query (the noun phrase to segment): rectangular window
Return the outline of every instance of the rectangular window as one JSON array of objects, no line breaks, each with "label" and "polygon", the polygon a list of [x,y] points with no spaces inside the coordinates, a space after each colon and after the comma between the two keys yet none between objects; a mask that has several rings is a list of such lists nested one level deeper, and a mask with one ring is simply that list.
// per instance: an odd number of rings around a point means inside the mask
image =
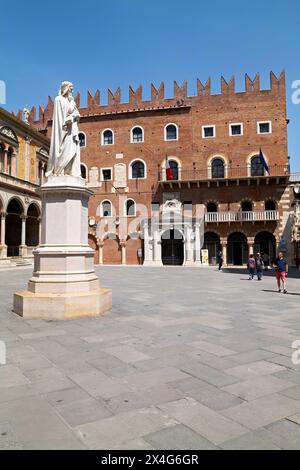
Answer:
[{"label": "rectangular window", "polygon": [[272,128],[271,121],[266,121],[264,122],[258,122],[257,125],[257,130],[258,134],[268,134],[272,133]]},{"label": "rectangular window", "polygon": [[239,123],[233,123],[235,124],[230,124],[230,136],[236,136],[243,135],[243,124]]},{"label": "rectangular window", "polygon": [[102,180],[104,181],[108,180],[112,180],[112,170],[110,169],[102,169]]},{"label": "rectangular window", "polygon": [[202,126],[202,137],[205,138],[214,138],[215,136],[215,126],[213,125],[209,126]]}]

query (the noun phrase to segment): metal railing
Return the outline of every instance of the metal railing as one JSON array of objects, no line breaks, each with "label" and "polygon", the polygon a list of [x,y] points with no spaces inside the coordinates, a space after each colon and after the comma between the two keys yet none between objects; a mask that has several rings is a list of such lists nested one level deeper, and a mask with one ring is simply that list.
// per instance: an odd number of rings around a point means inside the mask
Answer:
[{"label": "metal railing", "polygon": [[230,222],[242,222],[265,221],[275,221],[279,220],[279,214],[276,210],[274,211],[246,211],[248,212],[238,211],[219,212],[209,213],[205,214],[205,222],[209,223]]},{"label": "metal railing", "polygon": [[289,180],[291,183],[296,182],[300,182],[300,172],[294,172],[296,173],[291,173],[289,179]]},{"label": "metal railing", "polygon": [[158,178],[160,182],[165,181],[189,181],[212,180],[218,180],[242,178],[262,178],[278,176],[289,176],[289,172],[288,165],[274,165],[269,167],[269,174],[262,167],[251,168],[251,166],[237,167],[225,166],[223,175],[222,172],[214,175],[212,168],[210,167],[203,169],[178,169],[178,175],[177,179],[169,180],[167,178],[165,170],[159,171]]}]

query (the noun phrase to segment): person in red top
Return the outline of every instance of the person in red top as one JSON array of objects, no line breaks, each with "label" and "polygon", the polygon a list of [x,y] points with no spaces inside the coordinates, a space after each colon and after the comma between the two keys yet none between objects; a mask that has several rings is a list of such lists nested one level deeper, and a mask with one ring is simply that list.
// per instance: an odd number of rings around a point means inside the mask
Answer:
[{"label": "person in red top", "polygon": [[275,273],[277,281],[278,288],[278,292],[281,292],[281,284],[282,282],[283,289],[283,293],[286,294],[287,293],[286,286],[286,277],[288,273],[288,266],[287,261],[286,261],[282,252],[279,252],[278,256],[275,260],[273,265],[275,269]]}]

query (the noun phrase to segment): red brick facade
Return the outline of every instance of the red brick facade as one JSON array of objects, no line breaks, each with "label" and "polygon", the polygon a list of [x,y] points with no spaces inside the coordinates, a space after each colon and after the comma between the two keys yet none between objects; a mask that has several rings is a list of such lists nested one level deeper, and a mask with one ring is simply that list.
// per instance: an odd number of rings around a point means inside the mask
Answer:
[{"label": "red brick facade", "polygon": [[[141,204],[146,207],[150,219],[152,203],[163,204],[168,197],[168,193],[183,203],[192,203],[195,217],[197,205],[215,203],[218,214],[206,218],[205,226],[206,238],[205,244],[210,250],[210,261],[214,263],[213,251],[222,248],[228,263],[238,264],[245,261],[250,249],[266,249],[266,242],[274,237],[274,243],[286,245],[288,251],[291,237],[288,220],[289,201],[285,77],[282,73],[279,78],[270,73],[270,90],[261,90],[258,74],[253,81],[246,75],[245,92],[235,92],[234,78],[228,83],[221,78],[221,94],[211,95],[210,80],[204,85],[197,81],[197,96],[187,97],[187,82],[180,87],[174,82],[174,98],[165,99],[163,83],[158,89],[151,85],[151,101],[143,101],[141,86],[135,91],[130,87],[129,103],[121,102],[120,89],[114,94],[108,90],[108,105],[100,105],[100,91],[93,96],[88,92],[88,107],[80,107],[80,95],[76,97],[81,116],[80,131],[85,134],[85,145],[81,149],[81,160],[86,167],[88,184],[94,192],[89,209],[90,217],[95,219],[90,225],[90,245],[96,249],[95,262],[114,264],[121,263],[138,264],[137,250],[144,247],[140,221],[121,234],[122,220],[131,221],[135,217],[126,217],[124,206],[126,199],[133,199],[137,205]],[[31,112],[31,124],[50,137],[53,103],[50,97],[45,111],[39,109],[39,119],[35,122],[35,108]],[[259,154],[260,146],[271,173],[253,170],[251,159]],[[246,236],[243,259],[238,255],[237,245],[231,245],[230,234],[237,232]],[[178,176],[172,181],[167,181],[164,167],[166,154],[170,162],[178,162]],[[144,178],[131,178],[131,164],[135,159],[144,162]],[[106,200],[110,201],[114,210],[111,217],[104,217],[101,203]],[[176,139],[167,140],[166,126],[170,124],[175,125],[177,132]],[[213,162],[216,157],[223,162],[223,175],[214,174]],[[134,126],[142,129],[142,141],[134,143],[132,133]],[[105,145],[103,133],[107,128],[113,132],[113,143]],[[111,170],[112,181],[102,181],[102,168]],[[213,137],[205,137],[203,126],[211,126],[215,133]],[[265,243],[259,241],[264,235],[256,237],[260,232],[269,232]],[[239,124],[240,135],[230,135],[237,129],[230,124]],[[211,233],[216,233],[219,239],[214,248]],[[110,239],[110,232],[116,232],[117,236],[115,240]],[[144,211],[136,205],[137,215]],[[118,170],[122,176],[115,176]],[[125,167],[115,167],[123,163]]]}]

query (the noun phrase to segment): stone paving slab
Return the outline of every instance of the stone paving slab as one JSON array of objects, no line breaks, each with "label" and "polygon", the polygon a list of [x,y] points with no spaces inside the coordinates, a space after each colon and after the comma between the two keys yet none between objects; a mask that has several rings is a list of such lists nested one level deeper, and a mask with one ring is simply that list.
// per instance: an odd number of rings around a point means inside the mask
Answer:
[{"label": "stone paving slab", "polygon": [[193,449],[300,449],[300,365],[292,364],[292,343],[300,338],[299,297],[300,291],[300,273],[292,273],[288,280],[288,291],[295,295],[281,295],[274,292],[276,284],[273,275],[264,276],[262,283],[243,282],[246,272],[232,269],[219,274],[215,269],[108,267],[96,267],[103,286],[113,288],[113,309],[104,317],[59,322],[25,320],[11,312],[13,292],[24,289],[33,268],[0,272],[0,339],[6,343],[7,363],[0,366],[0,448],[7,449]]}]

